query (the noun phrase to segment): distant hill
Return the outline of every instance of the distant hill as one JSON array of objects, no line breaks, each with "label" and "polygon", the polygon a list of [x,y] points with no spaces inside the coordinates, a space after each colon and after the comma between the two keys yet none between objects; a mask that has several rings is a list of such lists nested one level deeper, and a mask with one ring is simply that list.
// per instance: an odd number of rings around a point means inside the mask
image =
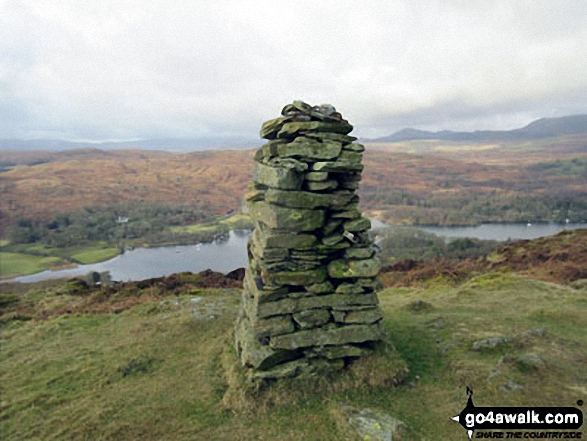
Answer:
[{"label": "distant hill", "polygon": [[14,139],[0,139],[0,150],[35,151],[41,150],[48,151],[61,151],[79,149],[124,150],[129,149],[152,150],[162,150],[178,152],[200,151],[207,150],[242,149],[246,149],[251,148],[258,144],[258,140],[243,138],[200,138],[196,139],[168,138],[163,138],[159,139],[153,139],[122,141],[89,142],[85,141],[74,141],[47,139],[26,140]]},{"label": "distant hill", "polygon": [[580,134],[587,134],[587,115],[573,115],[557,118],[542,118],[532,122],[524,127],[517,129],[506,131],[490,131],[457,132],[447,130],[435,132],[426,131],[410,128],[403,129],[390,135],[374,139],[362,140],[366,142],[394,142],[432,139],[450,141],[511,141],[529,139],[533,139]]}]

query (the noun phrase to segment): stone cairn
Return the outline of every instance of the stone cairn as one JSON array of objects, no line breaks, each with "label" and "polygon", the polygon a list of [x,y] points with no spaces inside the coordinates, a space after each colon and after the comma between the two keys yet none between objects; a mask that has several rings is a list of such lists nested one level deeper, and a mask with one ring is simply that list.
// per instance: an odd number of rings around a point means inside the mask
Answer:
[{"label": "stone cairn", "polygon": [[246,196],[248,210],[256,226],[248,245],[248,257],[241,310],[236,327],[236,348],[249,381],[265,380],[340,370],[353,359],[364,355],[372,350],[374,342],[384,338],[376,291],[380,286],[376,277],[379,269],[372,240],[369,235],[370,221],[359,213],[357,191],[361,175],[363,146],[354,142],[357,138],[348,135],[354,128],[330,105],[311,106],[298,100],[282,108],[282,117],[264,122],[260,134],[269,141],[258,150],[255,157],[257,164],[254,177]]}]

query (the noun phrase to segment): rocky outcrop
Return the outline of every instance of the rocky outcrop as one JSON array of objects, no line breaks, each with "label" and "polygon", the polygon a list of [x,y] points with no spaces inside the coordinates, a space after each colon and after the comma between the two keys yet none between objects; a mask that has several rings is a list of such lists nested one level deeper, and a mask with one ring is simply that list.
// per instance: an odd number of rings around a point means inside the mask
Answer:
[{"label": "rocky outcrop", "polygon": [[353,128],[331,105],[311,106],[300,101],[285,106],[280,117],[263,123],[260,136],[269,140],[254,156],[257,164],[252,183],[246,195],[247,208],[256,226],[248,245],[248,266],[246,270],[241,312],[236,325],[236,348],[249,380],[272,379],[341,369],[353,359],[369,352],[373,343],[384,338],[377,296],[379,264],[369,235],[370,221],[359,213],[357,190],[361,176],[363,146],[354,142],[356,138],[348,135]]}]

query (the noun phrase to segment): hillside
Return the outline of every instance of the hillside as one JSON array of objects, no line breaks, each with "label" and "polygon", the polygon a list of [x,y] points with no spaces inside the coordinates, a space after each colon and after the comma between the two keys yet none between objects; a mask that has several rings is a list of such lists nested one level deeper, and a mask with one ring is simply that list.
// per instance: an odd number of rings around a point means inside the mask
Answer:
[{"label": "hillside", "polygon": [[[386,287],[379,295],[385,315],[383,323],[396,350],[380,352],[366,371],[356,369],[351,383],[347,374],[319,381],[297,380],[241,395],[238,402],[226,395],[229,383],[235,385],[234,356],[230,335],[241,296],[236,279],[206,272],[199,275],[181,274],[162,279],[103,287],[87,287],[78,282],[51,282],[26,286],[15,284],[0,285],[0,335],[2,342],[0,430],[6,440],[146,439],[285,440],[362,440],[350,423],[345,406],[373,411],[399,419],[407,426],[393,438],[405,441],[465,438],[464,430],[449,418],[461,411],[466,401],[465,386],[473,387],[477,403],[492,406],[572,406],[587,393],[587,379],[583,367],[587,362],[586,280],[556,277],[549,282],[536,279],[540,272],[518,272],[517,263],[532,255],[531,262],[546,265],[569,244],[577,244],[560,263],[569,266],[584,261],[587,238],[584,231],[509,245],[496,252],[502,266],[483,273],[461,272],[460,277],[450,280],[433,273],[399,287]],[[410,372],[400,385],[382,381],[405,364]]]},{"label": "hillside", "polygon": [[[376,217],[395,223],[438,224],[471,224],[480,222],[527,221],[563,221],[567,218],[576,221],[587,220],[587,138],[578,135],[530,142],[517,142],[494,144],[443,143],[438,141],[416,141],[392,144],[368,144],[364,159],[365,169],[360,189],[363,208]],[[0,173],[0,212],[4,221],[0,231],[17,218],[49,220],[55,211],[72,212],[93,205],[111,205],[130,201],[166,204],[171,206],[194,203],[202,206],[207,215],[220,214],[239,209],[243,195],[254,165],[252,151],[225,151],[182,154],[134,150],[118,151],[78,150],[56,153],[0,152],[0,164],[10,168]]]},{"label": "hillside", "polygon": [[364,142],[394,142],[431,139],[447,141],[484,142],[529,140],[552,137],[564,136],[580,134],[587,134],[587,115],[572,115],[568,116],[555,118],[542,118],[532,122],[521,128],[505,131],[496,131],[488,130],[484,131],[462,132],[458,132],[447,130],[435,132],[424,131],[410,128],[404,129],[390,135],[374,139],[366,140]]},{"label": "hillside", "polygon": [[428,262],[414,261],[404,261],[382,269],[381,278],[387,286],[409,286],[422,283],[432,279],[439,278],[448,282],[458,282],[493,271],[512,271],[531,278],[548,282],[567,284],[587,280],[587,229],[572,231],[564,231],[556,235],[532,240],[521,240],[505,245],[486,255],[476,258],[463,259],[457,262],[445,259],[436,259]]}]

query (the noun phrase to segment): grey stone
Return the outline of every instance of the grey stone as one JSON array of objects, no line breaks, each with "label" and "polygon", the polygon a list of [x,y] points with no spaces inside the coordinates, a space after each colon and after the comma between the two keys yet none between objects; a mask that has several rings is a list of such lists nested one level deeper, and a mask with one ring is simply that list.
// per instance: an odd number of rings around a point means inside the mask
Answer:
[{"label": "grey stone", "polygon": [[329,293],[334,291],[334,287],[333,286],[330,282],[326,281],[321,283],[311,285],[306,287],[306,290],[311,293],[316,294],[322,294]]},{"label": "grey stone", "polygon": [[303,191],[288,191],[273,189],[268,189],[265,195],[265,201],[278,205],[287,207],[298,208],[312,209],[320,207],[328,207],[331,202],[331,196],[327,194],[321,194]]},{"label": "grey stone", "polygon": [[353,136],[338,134],[340,133],[320,132],[307,132],[304,136],[320,140],[330,140],[337,141],[343,143],[343,148],[348,147],[344,144],[349,144],[357,140],[357,138]]},{"label": "grey stone", "polygon": [[303,172],[307,171],[309,167],[307,163],[298,160],[293,158],[287,158],[275,157],[266,162],[267,165],[274,167],[283,168],[291,170],[298,172]]},{"label": "grey stone", "polygon": [[253,202],[248,204],[250,214],[253,219],[262,222],[271,228],[288,229],[296,232],[311,231],[321,227],[324,224],[325,214],[323,210],[310,210],[289,208],[271,205],[263,201],[258,202]]},{"label": "grey stone", "polygon": [[262,303],[257,301],[255,296],[255,304],[251,307],[256,310],[256,313],[259,318],[264,318],[279,315],[283,315],[295,313],[306,310],[315,309],[356,306],[373,306],[378,304],[378,300],[376,295],[372,293],[358,295],[340,294],[331,294],[308,297],[304,297],[296,299],[290,298],[284,298],[279,300]]},{"label": "grey stone", "polygon": [[346,150],[341,151],[339,156],[338,157],[338,161],[344,162],[352,164],[360,164],[362,161],[362,153],[360,153],[353,151],[349,151],[348,149],[344,149]]},{"label": "grey stone", "polygon": [[311,309],[329,307],[338,307],[356,305],[368,305],[370,306],[378,304],[377,297],[373,294],[351,295],[343,294],[332,294],[328,295],[320,295],[320,296],[304,298],[299,300],[296,309],[299,310]]},{"label": "grey stone", "polygon": [[279,156],[284,157],[294,157],[315,160],[328,160],[336,158],[341,154],[342,144],[334,141],[330,141],[320,142],[314,139],[299,136],[289,143],[281,144],[277,145],[277,151]]},{"label": "grey stone", "polygon": [[324,181],[328,179],[328,172],[307,172],[305,176],[305,180],[315,182],[319,182]]},{"label": "grey stone", "polygon": [[344,150],[348,150],[354,152],[362,153],[365,149],[364,145],[357,143],[354,143],[350,144],[343,146]]},{"label": "grey stone", "polygon": [[371,248],[356,247],[352,247],[345,250],[345,258],[350,259],[368,259],[372,257],[376,252]]},{"label": "grey stone", "polygon": [[517,383],[511,379],[508,379],[506,383],[502,386],[502,390],[509,393],[511,392],[515,392],[519,390],[523,389],[523,386]]},{"label": "grey stone", "polygon": [[296,249],[311,248],[317,244],[318,242],[315,236],[310,234],[273,234],[270,232],[261,232],[257,229],[253,235],[255,241],[261,248],[275,248]]},{"label": "grey stone", "polygon": [[317,327],[322,325],[326,323],[330,320],[330,315],[329,311],[322,309],[317,310],[310,310],[302,311],[293,315],[294,321],[303,329],[308,329]]},{"label": "grey stone", "polygon": [[472,346],[472,350],[477,351],[491,350],[505,345],[510,342],[510,339],[506,337],[492,337],[475,341]]},{"label": "grey stone", "polygon": [[265,319],[260,319],[255,322],[252,328],[254,337],[258,339],[271,336],[272,335],[278,335],[290,333],[294,331],[295,327],[293,322],[291,316],[288,315],[284,316],[278,316]]},{"label": "grey stone", "polygon": [[362,260],[338,260],[331,262],[328,266],[328,273],[331,277],[336,278],[375,277],[378,274],[380,266],[378,260],[374,258],[370,259]]},{"label": "grey stone", "polygon": [[272,139],[276,138],[279,131],[280,131],[284,124],[288,119],[281,117],[274,119],[264,122],[260,131],[261,138]]},{"label": "grey stone", "polygon": [[335,322],[339,323],[343,323],[346,312],[338,310],[333,310],[332,309],[331,314]]},{"label": "grey stone", "polygon": [[243,282],[245,290],[244,289],[244,294],[249,293],[249,297],[257,304],[263,304],[261,303],[271,302],[285,298],[288,294],[288,290],[282,287],[276,288],[270,288],[265,286],[259,287],[257,282],[255,281],[255,277],[249,269],[245,273],[245,278]]},{"label": "grey stone", "polygon": [[369,230],[371,227],[371,223],[369,219],[362,217],[357,219],[351,220],[344,223],[344,229],[351,232],[359,232]]},{"label": "grey stone", "polygon": [[362,323],[369,324],[377,322],[383,318],[382,311],[378,308],[367,309],[369,310],[355,311],[350,311],[346,313],[344,318],[342,322],[351,324],[358,323]]},{"label": "grey stone", "polygon": [[292,113],[301,113],[309,115],[312,109],[312,106],[300,100],[297,100],[292,103],[285,106],[282,110],[282,115],[286,115]]},{"label": "grey stone", "polygon": [[237,349],[239,350],[243,366],[249,366],[261,370],[265,370],[285,361],[298,357],[299,353],[295,351],[281,350],[276,350],[266,345],[262,345],[254,336],[250,328],[247,324],[247,320],[242,319],[237,328]]},{"label": "grey stone", "polygon": [[322,243],[327,246],[332,246],[343,241],[344,239],[343,235],[341,234],[335,234],[337,233],[326,236],[321,239],[321,243]]},{"label": "grey stone", "polygon": [[545,362],[541,357],[536,354],[527,354],[518,358],[517,363],[518,368],[522,371],[528,371],[539,370],[545,366]]},{"label": "grey stone", "polygon": [[358,211],[354,210],[340,210],[342,211],[338,211],[331,213],[330,217],[334,219],[352,219],[360,217],[360,213]]},{"label": "grey stone", "polygon": [[303,181],[303,174],[295,171],[295,170],[278,167],[274,167],[262,164],[257,164],[254,174],[254,180],[258,183],[270,187],[292,190],[298,190],[301,188]]},{"label": "grey stone", "polygon": [[326,181],[319,182],[307,181],[303,184],[305,188],[311,191],[319,191],[332,190],[337,188],[339,183],[335,180],[328,180]]},{"label": "grey stone", "polygon": [[341,172],[352,171],[363,171],[363,164],[346,161],[338,160],[340,161],[324,161],[316,162],[312,165],[311,169],[314,171]]},{"label": "grey stone", "polygon": [[401,433],[405,430],[407,426],[399,420],[389,415],[382,412],[369,409],[360,409],[342,404],[339,408],[347,418],[349,425],[355,429],[361,440],[378,441],[390,441],[399,437]]},{"label": "grey stone", "polygon": [[374,341],[381,340],[384,336],[384,330],[377,324],[372,325],[351,325],[333,328],[329,329],[319,328],[308,330],[303,330],[290,334],[273,337],[270,340],[270,346],[277,349],[292,350],[314,346],[335,345],[341,345],[351,343],[362,343],[368,341]]},{"label": "grey stone", "polygon": [[322,230],[325,235],[329,235],[335,231],[342,223],[342,220],[338,219],[334,219],[326,222],[326,223]]},{"label": "grey stone", "polygon": [[354,284],[348,283],[343,283],[336,288],[336,292],[338,293],[347,294],[361,294],[364,292],[364,288],[362,286]]},{"label": "grey stone", "polygon": [[277,134],[277,138],[292,138],[297,135],[308,131],[323,132],[331,132],[345,134],[345,135],[352,131],[353,127],[349,124],[339,123],[329,123],[317,121],[312,121],[308,122],[291,122],[285,123]]},{"label": "grey stone", "polygon": [[306,360],[297,360],[290,362],[275,366],[268,370],[252,372],[249,376],[248,380],[251,382],[255,382],[267,380],[274,380],[286,378],[292,378],[297,376],[309,366],[309,362]]},{"label": "grey stone", "polygon": [[276,272],[263,275],[263,278],[279,285],[288,285],[301,286],[324,282],[327,276],[325,268],[317,268],[319,269],[293,272]]},{"label": "grey stone", "polygon": [[356,346],[350,345],[343,345],[339,346],[327,346],[312,348],[303,352],[308,356],[318,356],[323,357],[329,359],[337,359],[349,357],[359,357],[368,353],[369,351],[368,349]]}]

